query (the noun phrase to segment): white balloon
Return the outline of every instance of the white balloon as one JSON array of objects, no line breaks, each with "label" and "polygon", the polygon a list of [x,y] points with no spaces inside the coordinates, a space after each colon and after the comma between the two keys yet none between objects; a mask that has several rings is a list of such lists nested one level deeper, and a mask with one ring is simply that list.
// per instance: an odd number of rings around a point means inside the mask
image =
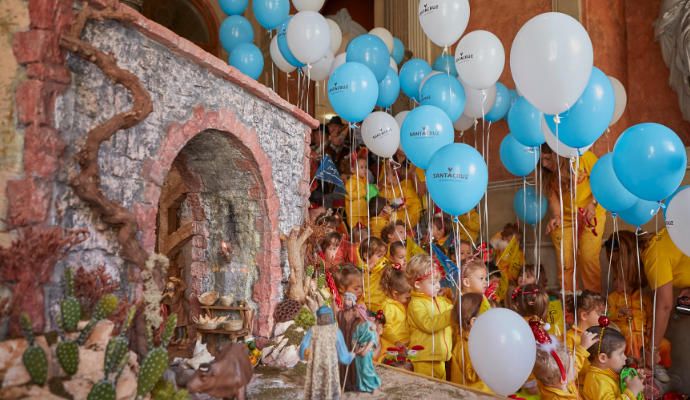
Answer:
[{"label": "white balloon", "polygon": [[672,241],[685,255],[690,255],[690,187],[681,190],[674,195],[667,207],[665,217],[667,230]]},{"label": "white balloon", "polygon": [[373,29],[368,33],[380,38],[386,45],[388,49],[389,53],[392,53],[394,44],[393,37],[391,33],[385,28],[381,27],[377,27]]},{"label": "white balloon", "polygon": [[455,130],[462,132],[463,132],[471,128],[475,125],[476,121],[476,119],[463,114],[459,119],[455,121],[453,125]]},{"label": "white balloon", "polygon": [[609,125],[615,124],[621,117],[625,110],[627,103],[627,96],[625,88],[621,82],[617,79],[613,77],[609,76],[609,79],[613,87],[615,103],[614,104],[614,113],[611,121]]},{"label": "white balloon", "polygon": [[531,19],[520,28],[512,44],[510,56],[510,68],[517,88],[531,104],[546,114],[559,114],[574,105],[587,86],[593,65],[593,52],[592,43],[584,27],[575,19],[565,14],[556,12],[547,12],[539,15]]},{"label": "white balloon", "polygon": [[321,9],[325,2],[325,0],[292,0],[293,4],[298,11],[315,11],[317,12]]},{"label": "white balloon", "polygon": [[441,47],[445,47],[449,46],[457,41],[465,30],[469,21],[470,11],[468,0],[433,0],[429,1],[420,1],[418,9],[419,20],[423,30],[432,42]]},{"label": "white balloon", "polygon": [[346,53],[341,53],[336,56],[335,57],[332,63],[331,69],[329,75],[329,76],[332,75],[333,71],[337,68],[342,65],[346,62]]},{"label": "white balloon", "polygon": [[569,146],[559,141],[554,133],[550,129],[545,120],[546,116],[541,120],[542,126],[542,130],[544,134],[547,145],[557,154],[562,157],[570,158],[574,158],[582,154],[590,148],[592,144],[578,150],[578,149]]},{"label": "white balloon", "polygon": [[398,66],[394,59],[391,57],[390,56],[390,61],[389,63],[390,67],[394,70],[397,75],[398,72]]},{"label": "white balloon", "polygon": [[471,87],[477,89],[482,89],[487,88],[495,84],[499,79],[504,67],[505,61],[505,54],[503,46],[499,38],[491,32],[483,30],[478,30],[469,33],[462,38],[456,47],[455,56],[455,63],[458,74],[461,80]]},{"label": "white balloon", "polygon": [[399,148],[400,142],[400,127],[394,117],[387,113],[380,111],[376,111],[366,117],[361,126],[361,132],[364,143],[371,152],[381,157],[388,158],[393,156]]},{"label": "white balloon", "polygon": [[278,46],[277,40],[277,36],[274,36],[271,41],[269,49],[270,56],[276,66],[282,71],[288,73],[293,71],[297,68],[290,64],[283,56]]},{"label": "white balloon", "polygon": [[333,20],[329,18],[325,18],[329,26],[330,34],[330,49],[332,53],[337,52],[341,45],[342,41],[342,32],[338,24]]},{"label": "white balloon", "polygon": [[300,11],[291,18],[288,24],[286,37],[287,37],[288,46],[295,57],[304,64],[311,64],[317,61],[326,54],[330,47],[330,28],[325,18],[320,14],[314,11]]},{"label": "white balloon", "polygon": [[329,50],[324,57],[323,57],[315,63],[311,65],[311,68],[309,68],[308,75],[311,80],[316,82],[325,80],[330,76],[331,68],[334,61],[333,53]]},{"label": "white balloon", "polygon": [[490,111],[494,104],[496,97],[496,86],[494,85],[486,89],[482,89],[480,90],[469,87],[468,85],[461,81],[465,92],[466,101],[465,108],[463,113],[469,117],[477,118],[482,118]]},{"label": "white balloon", "polygon": [[479,316],[470,330],[469,339],[469,353],[472,364],[479,377],[495,392],[500,395],[506,396],[516,392],[524,383],[532,372],[536,357],[536,343],[531,329],[526,321],[518,314],[511,310],[504,308],[493,308]]},{"label": "white balloon", "polygon": [[401,127],[404,120],[409,112],[408,110],[404,110],[406,111],[402,111],[395,115],[395,117],[394,117],[400,128]]}]

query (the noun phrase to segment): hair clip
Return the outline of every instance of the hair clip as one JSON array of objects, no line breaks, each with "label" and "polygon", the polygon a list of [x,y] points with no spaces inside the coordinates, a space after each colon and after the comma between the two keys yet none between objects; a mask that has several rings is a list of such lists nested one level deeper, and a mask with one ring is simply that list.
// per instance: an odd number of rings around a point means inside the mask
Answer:
[{"label": "hair clip", "polygon": [[605,329],[609,326],[610,321],[608,317],[605,315],[603,315],[599,317],[598,322],[600,327],[601,327],[599,340],[598,343],[598,347],[597,354],[601,354],[601,347],[603,340],[604,333]]},{"label": "hair clip", "polygon": [[548,352],[554,359],[559,368],[562,382],[566,382],[567,378],[565,367],[556,350],[558,344],[553,342],[550,336],[546,331],[541,321],[537,319],[530,319],[529,324],[538,346],[542,350]]},{"label": "hair clip", "polygon": [[402,265],[399,263],[392,263],[391,265],[393,269],[397,271],[401,271],[402,269]]},{"label": "hair clip", "polygon": [[539,293],[540,293],[540,289],[537,286],[533,289],[528,291],[524,291],[519,285],[517,288],[515,288],[511,296],[511,299],[515,300],[519,294],[523,296],[527,295],[535,295]]}]

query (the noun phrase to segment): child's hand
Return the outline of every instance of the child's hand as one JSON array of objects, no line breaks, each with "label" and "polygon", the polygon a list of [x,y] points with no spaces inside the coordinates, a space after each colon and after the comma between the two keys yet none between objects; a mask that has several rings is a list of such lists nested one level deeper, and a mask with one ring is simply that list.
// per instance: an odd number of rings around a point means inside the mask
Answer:
[{"label": "child's hand", "polygon": [[635,377],[630,377],[626,382],[626,384],[627,388],[631,390],[635,396],[644,390],[644,385],[642,381],[639,376],[633,376]]},{"label": "child's hand", "polygon": [[555,216],[553,217],[552,217],[547,226],[546,230],[546,234],[549,234],[554,231],[559,227],[561,223],[560,218],[559,216]]},{"label": "child's hand", "polygon": [[600,336],[595,333],[587,331],[586,332],[585,330],[581,336],[581,346],[585,348],[585,349],[589,349],[591,346],[599,341],[599,337]]}]

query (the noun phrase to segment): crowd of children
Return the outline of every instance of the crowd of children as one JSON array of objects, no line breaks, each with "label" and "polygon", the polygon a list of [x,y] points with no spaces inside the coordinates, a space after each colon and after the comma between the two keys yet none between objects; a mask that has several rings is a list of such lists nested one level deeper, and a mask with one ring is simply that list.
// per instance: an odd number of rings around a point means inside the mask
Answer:
[{"label": "crowd of children", "polygon": [[[329,198],[334,208],[344,210],[344,216],[326,210],[323,199],[336,192],[322,191],[313,203],[313,219],[330,229],[320,241],[318,254],[332,287],[336,319],[350,350],[358,349],[354,366],[341,366],[340,377],[345,390],[374,392],[380,383],[372,366],[375,361],[408,368],[417,373],[471,387],[484,392],[492,392],[474,370],[469,354],[469,336],[476,318],[493,307],[507,307],[520,314],[531,326],[539,343],[533,373],[520,392],[523,397],[550,399],[633,399],[643,392],[644,373],[623,369],[628,366],[645,367],[645,345],[649,340],[651,309],[650,296],[630,243],[635,234],[622,232],[604,244],[612,266],[610,289],[600,293],[589,291],[564,296],[561,290],[549,291],[543,266],[526,264],[521,247],[521,233],[517,224],[510,223],[486,242],[479,241],[479,213],[472,211],[455,222],[438,210],[428,210],[423,177],[399,152],[392,162],[374,161],[362,151],[346,154],[336,152],[337,164],[349,166],[348,172],[341,171],[346,193],[338,204],[338,196]],[[669,380],[660,366],[654,374],[659,381]],[[667,342],[662,362],[668,362]],[[320,148],[332,146],[319,140]]]}]

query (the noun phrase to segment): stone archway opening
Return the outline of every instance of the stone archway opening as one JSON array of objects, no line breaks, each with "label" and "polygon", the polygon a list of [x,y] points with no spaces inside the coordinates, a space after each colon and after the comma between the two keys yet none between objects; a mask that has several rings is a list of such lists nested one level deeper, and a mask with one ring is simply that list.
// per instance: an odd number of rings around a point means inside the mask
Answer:
[{"label": "stone archway opening", "polygon": [[[261,226],[267,222],[266,195],[258,164],[250,150],[237,138],[227,132],[209,129],[201,132],[188,141],[174,159],[162,187],[158,206],[156,247],[158,252],[167,256],[170,261],[168,278],[176,277],[186,285],[185,299],[210,291],[216,291],[222,296],[229,296],[236,302],[244,301],[261,315],[260,304],[253,290],[262,288],[261,280],[268,278],[261,273],[268,274],[266,262],[270,249],[264,246],[264,235],[270,235],[270,227]],[[187,324],[193,324],[187,308]]]}]

